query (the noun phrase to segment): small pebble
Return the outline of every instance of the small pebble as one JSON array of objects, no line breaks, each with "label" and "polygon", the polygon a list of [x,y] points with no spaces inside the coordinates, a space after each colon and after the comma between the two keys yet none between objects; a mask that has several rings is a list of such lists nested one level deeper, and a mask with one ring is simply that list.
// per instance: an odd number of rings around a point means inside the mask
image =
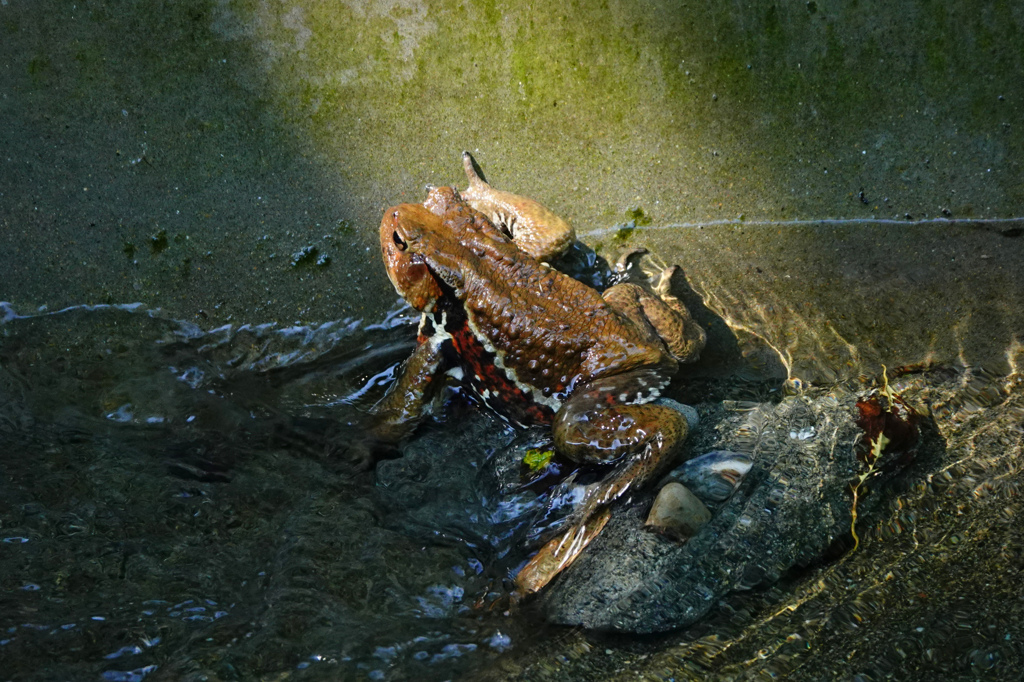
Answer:
[{"label": "small pebble", "polygon": [[653,505],[645,524],[656,531],[678,540],[684,540],[695,535],[701,526],[711,518],[711,513],[705,505],[682,484],[675,482],[671,482],[662,488]]},{"label": "small pebble", "polygon": [[752,465],[752,458],[747,455],[719,449],[689,460],[671,472],[665,479],[683,484],[704,503],[714,505],[721,503],[730,497],[740,484]]}]

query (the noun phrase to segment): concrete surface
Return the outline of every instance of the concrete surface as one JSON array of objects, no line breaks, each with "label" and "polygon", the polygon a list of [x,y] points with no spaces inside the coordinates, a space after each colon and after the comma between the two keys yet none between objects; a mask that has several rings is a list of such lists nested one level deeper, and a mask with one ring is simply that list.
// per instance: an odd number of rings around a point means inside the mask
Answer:
[{"label": "concrete surface", "polygon": [[[754,331],[785,350],[781,326],[802,337],[798,348],[841,368],[850,354],[799,330],[824,334],[822,318],[836,326],[841,345],[911,352],[888,361],[917,362],[919,346],[901,340],[935,332],[934,356],[954,357],[960,340],[1001,368],[1020,328],[1018,264],[1020,223],[948,225],[931,219],[1019,218],[1024,194],[1020,170],[1024,115],[1024,9],[1011,2],[815,2],[788,4],[609,3],[301,2],[62,3],[7,0],[0,8],[1,127],[0,132],[0,296],[22,311],[80,303],[138,301],[210,327],[228,321],[378,319],[395,300],[376,255],[375,228],[383,207],[419,198],[424,183],[463,183],[457,152],[471,148],[493,184],[538,198],[573,221],[586,242],[607,254],[640,242],[681,263],[721,316],[755,324],[767,306],[790,312]],[[862,303],[876,284],[907,293],[898,315],[876,314]],[[629,220],[641,226],[704,225],[697,239],[693,228],[614,232]],[[792,221],[873,218],[896,222],[808,226]],[[956,309],[961,295],[971,301],[967,313],[929,311],[938,301]],[[969,264],[949,260],[965,250],[974,253]],[[291,263],[309,246],[318,250],[296,266]],[[835,320],[856,317],[848,329]]]}]

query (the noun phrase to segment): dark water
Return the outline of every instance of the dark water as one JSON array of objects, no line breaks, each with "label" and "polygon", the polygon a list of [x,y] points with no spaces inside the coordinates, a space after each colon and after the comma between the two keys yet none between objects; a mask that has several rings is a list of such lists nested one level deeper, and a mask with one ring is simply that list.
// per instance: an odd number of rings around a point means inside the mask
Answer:
[{"label": "dark water", "polygon": [[[354,472],[344,461],[344,444],[358,436],[361,412],[379,396],[413,345],[414,321],[399,309],[375,326],[345,320],[316,327],[253,325],[204,330],[135,306],[94,306],[23,317],[3,307],[0,350],[0,656],[11,679],[394,679],[593,679],[640,674],[650,679],[753,678],[783,675],[867,679],[925,679],[937,674],[1004,680],[1024,658],[1021,613],[1020,455],[1024,418],[1020,381],[955,369],[903,379],[895,388],[930,407],[940,451],[901,481],[884,510],[864,527],[859,551],[813,565],[766,590],[727,598],[703,621],[679,633],[644,640],[547,627],[534,604],[511,604],[507,579],[527,557],[529,529],[543,511],[536,493],[519,487],[515,462],[538,434],[512,432],[487,414],[455,400],[418,434],[400,459],[384,461],[373,474]],[[772,400],[772,389],[750,385],[750,399]]]},{"label": "dark water", "polygon": [[442,679],[484,664],[530,638],[537,620],[521,610],[509,616],[504,578],[524,558],[521,549],[526,524],[538,510],[534,493],[502,489],[488,462],[516,435],[480,411],[471,411],[428,427],[401,459],[381,463],[375,475],[351,471],[344,459],[344,444],[358,433],[360,410],[376,399],[412,346],[415,328],[399,313],[372,327],[340,322],[313,328],[258,326],[203,331],[135,307],[97,306],[20,319],[7,308],[0,345],[0,523],[0,572],[3,576],[0,647],[7,674],[17,679],[241,679],[279,673],[366,679]]}]

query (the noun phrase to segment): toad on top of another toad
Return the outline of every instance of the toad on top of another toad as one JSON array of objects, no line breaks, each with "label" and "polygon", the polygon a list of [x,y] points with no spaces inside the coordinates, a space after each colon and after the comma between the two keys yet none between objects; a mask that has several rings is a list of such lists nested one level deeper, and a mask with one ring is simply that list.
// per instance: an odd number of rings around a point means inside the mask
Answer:
[{"label": "toad on top of another toad", "polygon": [[450,187],[431,188],[424,204],[403,204],[386,210],[380,228],[381,248],[388,275],[400,295],[422,314],[417,348],[403,366],[397,381],[373,411],[372,435],[384,442],[395,443],[412,433],[445,375],[455,375],[500,414],[517,423],[551,423],[556,452],[574,461],[609,465],[611,470],[598,485],[592,486],[568,523],[568,528],[545,546],[517,575],[517,585],[525,594],[537,591],[576,558],[609,519],[609,504],[630,489],[647,483],[666,469],[688,432],[687,420],[675,408],[653,403],[682,362],[694,361],[705,343],[705,335],[682,304],[668,293],[669,268],[654,291],[625,282],[601,293],[541,262],[567,248],[573,239],[571,227],[537,202],[491,188],[476,175],[469,153],[463,155],[470,186],[464,193]]}]

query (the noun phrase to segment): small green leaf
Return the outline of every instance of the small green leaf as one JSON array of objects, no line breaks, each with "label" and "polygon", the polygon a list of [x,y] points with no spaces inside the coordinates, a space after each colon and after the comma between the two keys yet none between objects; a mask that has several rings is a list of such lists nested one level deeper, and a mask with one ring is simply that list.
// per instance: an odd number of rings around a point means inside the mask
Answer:
[{"label": "small green leaf", "polygon": [[550,462],[554,454],[554,450],[549,450],[529,449],[523,458],[523,462],[532,474],[546,467]]}]

